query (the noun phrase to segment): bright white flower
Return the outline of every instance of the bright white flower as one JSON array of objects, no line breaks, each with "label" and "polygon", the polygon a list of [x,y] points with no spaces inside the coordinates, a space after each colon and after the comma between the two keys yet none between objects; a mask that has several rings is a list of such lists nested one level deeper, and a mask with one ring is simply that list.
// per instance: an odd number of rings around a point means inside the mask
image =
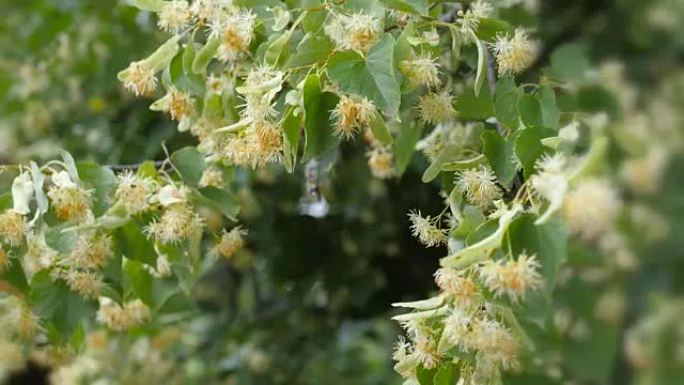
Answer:
[{"label": "bright white flower", "polygon": [[470,341],[471,335],[470,336],[471,326],[474,321],[473,315],[460,308],[456,307],[451,310],[449,315],[444,320],[444,332],[451,343],[458,346],[465,351],[469,351],[471,347]]},{"label": "bright white flower", "polygon": [[466,193],[466,197],[469,202],[482,208],[487,208],[491,206],[493,202],[501,197],[502,193],[496,183],[497,179],[492,170],[488,167],[482,165],[477,168],[464,170],[459,173],[456,180],[457,186]]},{"label": "bright white flower", "polygon": [[414,237],[418,238],[421,243],[428,247],[437,246],[446,242],[448,240],[445,229],[441,229],[436,226],[436,219],[434,219],[429,216],[423,217],[419,211],[413,211],[408,214],[411,225],[411,230]]},{"label": "bright white flower", "polygon": [[394,351],[392,356],[395,361],[401,361],[405,359],[411,351],[411,346],[402,335],[396,342],[394,346]]},{"label": "bright white flower", "polygon": [[248,51],[253,35],[254,26],[256,15],[251,13],[251,11],[241,11],[227,14],[221,12],[214,17],[211,25],[212,35],[220,38],[221,40],[217,53],[219,60],[226,62],[235,61]]},{"label": "bright white flower", "polygon": [[419,98],[418,106],[420,119],[424,122],[433,124],[446,123],[453,119],[456,113],[453,104],[453,98],[446,89],[445,91],[437,92],[424,95]]},{"label": "bright white flower", "polygon": [[511,300],[516,301],[524,297],[527,291],[539,288],[542,284],[543,280],[539,271],[542,267],[535,255],[529,256],[522,252],[515,260],[502,261],[504,260],[495,261],[489,260],[481,265],[478,272],[481,279],[487,288],[497,296],[507,295]]},{"label": "bright white flower", "polygon": [[158,27],[165,31],[175,33],[180,32],[187,24],[191,17],[191,13],[188,2],[183,0],[170,0],[172,1],[165,1],[159,14]]},{"label": "bright white flower", "polygon": [[325,33],[333,40],[338,50],[353,50],[363,53],[367,52],[370,47],[378,38],[382,28],[380,20],[370,15],[362,13],[357,13],[349,15],[333,15],[332,19],[325,27]]},{"label": "bright white flower", "polygon": [[441,356],[437,350],[437,345],[433,338],[426,333],[419,333],[414,340],[414,349],[413,353],[421,364],[426,368],[431,369],[436,367]]},{"label": "bright white flower", "polygon": [[150,199],[154,193],[156,185],[152,179],[145,177],[141,177],[128,170],[118,176],[119,183],[115,192],[115,196],[123,205],[126,211],[130,215],[135,215],[145,211],[150,207]]},{"label": "bright white flower", "polygon": [[517,356],[520,349],[520,345],[510,330],[500,323],[490,319],[482,318],[473,323],[472,328],[472,337],[470,340],[473,348],[486,360],[495,365],[499,366],[505,370],[515,368],[519,365]]},{"label": "bright white flower", "polygon": [[522,29],[516,29],[513,35],[505,34],[498,34],[495,42],[491,45],[497,60],[499,76],[511,75],[520,73],[529,67],[536,58],[537,48],[536,44],[530,40],[526,32]]},{"label": "bright white flower", "polygon": [[220,187],[224,184],[223,177],[223,172],[218,167],[212,166],[205,169],[199,182],[200,187],[212,186],[216,187]]},{"label": "bright white flower", "polygon": [[437,270],[435,274],[435,282],[442,291],[453,298],[455,302],[461,306],[468,308],[472,307],[479,303],[479,293],[476,282],[462,271],[451,268],[444,267]]},{"label": "bright white flower", "polygon": [[167,207],[177,204],[184,204],[188,202],[188,197],[189,191],[183,185],[180,189],[170,183],[161,188],[153,200],[159,202],[162,206]]}]

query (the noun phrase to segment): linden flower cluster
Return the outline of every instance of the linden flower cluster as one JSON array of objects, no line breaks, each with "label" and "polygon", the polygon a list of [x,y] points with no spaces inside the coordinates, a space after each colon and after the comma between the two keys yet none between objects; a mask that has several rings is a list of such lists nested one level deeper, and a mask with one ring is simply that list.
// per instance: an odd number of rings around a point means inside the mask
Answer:
[{"label": "linden flower cluster", "polygon": [[344,15],[332,14],[331,20],[325,27],[325,32],[333,41],[338,50],[353,50],[364,54],[377,40],[382,29],[380,20],[374,16],[362,13],[355,13],[350,15]]},{"label": "linden flower cluster", "polygon": [[371,101],[364,97],[342,95],[336,106],[331,112],[331,117],[335,123],[335,131],[337,135],[344,139],[351,139],[361,130],[368,128],[372,118],[375,113],[376,109],[374,105]]},{"label": "linden flower cluster", "polygon": [[480,23],[480,19],[490,17],[494,14],[494,8],[486,1],[479,0],[472,3],[469,9],[464,12],[463,10],[458,11],[458,17],[457,22],[460,26],[461,33],[463,33],[469,39],[471,32],[477,30]]},{"label": "linden flower cluster", "polygon": [[463,360],[462,378],[471,383],[487,383],[500,376],[501,371],[515,370],[520,366],[519,357],[522,347],[518,338],[503,320],[503,316],[497,312],[498,304],[487,302],[483,289],[494,293],[494,299],[506,294],[515,303],[524,298],[526,293],[540,288],[543,282],[539,271],[541,267],[535,257],[523,253],[506,262],[489,260],[460,270],[444,266],[435,273],[435,281],[441,291],[440,295],[424,301],[394,304],[398,306],[415,308],[421,311],[393,317],[406,329],[409,340],[401,337],[395,346],[394,358],[397,362],[395,369],[405,377],[415,377],[418,364],[432,369],[444,360],[450,360],[449,353],[454,348],[473,358]]},{"label": "linden flower cluster", "polygon": [[91,191],[86,190],[74,183],[69,175],[66,171],[61,171],[52,176],[53,185],[48,190],[47,195],[50,199],[56,216],[61,220],[65,221],[80,222],[85,220],[91,216]]},{"label": "linden flower cluster", "polygon": [[189,192],[185,186],[178,188],[172,185],[166,185],[157,194],[156,199],[163,208],[163,212],[159,218],[154,220],[146,226],[145,231],[149,236],[153,236],[155,240],[164,244],[175,243],[201,233],[203,226],[203,222],[201,218],[194,210],[188,199]]},{"label": "linden flower cluster", "polygon": [[141,324],[147,320],[150,316],[150,310],[148,306],[138,298],[121,305],[106,297],[99,297],[99,308],[97,314],[97,321],[105,325],[112,330],[117,331],[121,331]]},{"label": "linden flower cluster", "polygon": [[11,247],[19,246],[25,237],[28,227],[24,218],[24,217],[11,208],[0,214],[0,240]]},{"label": "linden flower cluster", "polygon": [[529,67],[535,59],[537,50],[536,44],[530,40],[526,32],[522,29],[516,29],[512,37],[508,34],[497,34],[495,43],[492,43],[492,48],[496,57],[499,75],[501,77],[520,73]]},{"label": "linden flower cluster", "polygon": [[220,43],[217,53],[217,57],[224,62],[232,62],[240,58],[247,52],[253,36],[254,24],[256,16],[249,11],[241,11],[234,9],[229,12],[221,12],[217,13],[211,17],[211,37],[220,39]]},{"label": "linden flower cluster", "polygon": [[539,288],[543,281],[538,271],[542,267],[535,255],[529,256],[524,253],[519,255],[516,260],[509,260],[504,262],[503,260],[495,261],[490,260],[485,262],[480,266],[479,275],[487,288],[497,296],[507,295],[511,300],[516,301],[523,297],[528,290]]},{"label": "linden flower cluster", "polygon": [[410,228],[413,236],[417,238],[423,244],[428,247],[431,247],[446,243],[447,239],[447,231],[436,226],[438,225],[439,218],[432,218],[429,216],[423,217],[419,211],[413,211],[408,214],[411,224]]},{"label": "linden flower cluster", "polygon": [[453,98],[448,91],[444,90],[443,91],[431,93],[421,96],[418,103],[419,117],[423,122],[432,124],[447,123],[455,117],[456,113],[453,104]]},{"label": "linden flower cluster", "polygon": [[496,183],[497,179],[492,170],[486,166],[481,166],[477,168],[464,170],[458,174],[456,182],[458,187],[465,192],[467,200],[471,203],[485,209],[491,206],[493,202],[501,197],[502,193],[500,189]]},{"label": "linden flower cluster", "polygon": [[129,170],[118,175],[119,182],[115,194],[115,198],[122,204],[128,215],[136,215],[142,213],[150,208],[150,200],[157,191],[158,186],[151,178],[139,176]]},{"label": "linden flower cluster", "polygon": [[192,16],[188,2],[183,0],[172,0],[164,3],[160,12],[159,13],[158,27],[163,30],[168,32],[175,33],[180,32],[190,20]]},{"label": "linden flower cluster", "polygon": [[181,91],[174,87],[170,87],[165,95],[160,99],[154,102],[150,107],[151,110],[165,112],[169,114],[171,118],[179,123],[178,129],[182,132],[188,130],[190,126],[190,120],[194,113],[194,107],[189,92]]},{"label": "linden flower cluster", "polygon": [[235,255],[245,244],[244,238],[248,233],[238,225],[229,231],[224,230],[219,240],[212,250],[212,254],[229,259]]},{"label": "linden flower cluster", "polygon": [[249,72],[242,87],[237,89],[245,101],[243,108],[240,113],[242,119],[234,125],[218,129],[217,134],[227,132],[231,134],[222,141],[222,155],[236,165],[248,166],[254,168],[264,164],[281,162],[282,158],[283,144],[282,129],[270,120],[277,114],[274,105],[274,98],[282,87],[284,73],[267,66],[258,66]]},{"label": "linden flower cluster", "polygon": [[439,86],[441,82],[439,76],[439,68],[440,64],[429,53],[423,55],[418,58],[401,62],[400,69],[412,86],[425,86],[429,88],[434,88]]},{"label": "linden flower cluster", "polygon": [[394,165],[393,155],[390,149],[380,146],[375,146],[367,153],[368,159],[368,165],[373,176],[380,179],[389,179],[396,175],[396,171]]},{"label": "linden flower cluster", "polygon": [[156,89],[157,81],[154,68],[150,64],[143,60],[130,63],[123,76],[122,80],[125,88],[133,93],[137,96],[151,96]]}]

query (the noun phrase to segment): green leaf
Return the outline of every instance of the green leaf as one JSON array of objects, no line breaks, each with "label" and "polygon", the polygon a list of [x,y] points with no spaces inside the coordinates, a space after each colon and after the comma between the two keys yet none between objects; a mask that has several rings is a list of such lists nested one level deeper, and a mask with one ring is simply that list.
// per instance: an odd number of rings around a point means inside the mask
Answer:
[{"label": "green leaf", "polygon": [[388,145],[392,144],[393,139],[387,127],[383,118],[380,114],[376,112],[372,118],[370,124],[371,131],[376,139],[382,143]]},{"label": "green leaf", "polygon": [[320,77],[315,74],[311,74],[306,78],[303,89],[303,96],[305,111],[305,122],[306,142],[303,159],[309,159],[312,157],[320,155],[332,148],[336,142],[333,132],[330,116],[330,111],[334,109],[337,104],[338,100],[337,96],[329,92],[323,92]]},{"label": "green leaf", "polygon": [[264,53],[264,62],[273,66],[277,65],[280,59],[284,49],[289,42],[292,35],[292,31],[287,31],[284,33],[271,35],[273,36],[278,36],[269,43]]},{"label": "green leaf", "polygon": [[475,79],[474,84],[474,94],[477,98],[479,95],[487,75],[487,66],[488,61],[484,45],[476,36],[473,36],[477,47],[478,55],[478,59],[477,70]]},{"label": "green leaf", "polygon": [[199,189],[198,191],[202,198],[199,199],[201,203],[206,205],[211,208],[216,210],[231,220],[235,221],[240,209],[240,205],[236,196],[229,191],[212,186],[208,186]]},{"label": "green leaf", "polygon": [[492,96],[489,90],[489,87],[483,87],[479,95],[475,96],[474,90],[470,88],[466,88],[456,101],[456,110],[457,108],[459,118],[465,120],[483,120],[494,116],[494,112]]},{"label": "green leaf", "polygon": [[5,267],[4,271],[0,275],[0,281],[5,281],[11,285],[20,292],[27,295],[29,291],[29,287],[24,270],[19,259],[20,258],[10,258],[9,265]]},{"label": "green leaf", "polygon": [[393,151],[394,149],[395,165],[397,169],[398,175],[402,175],[408,166],[415,151],[415,147],[423,131],[423,125],[417,124],[417,122],[406,119],[400,123],[399,130],[399,134],[394,142]]},{"label": "green leaf", "polygon": [[61,231],[70,226],[70,224],[64,223],[57,226],[45,228],[45,239],[48,246],[58,252],[68,254],[72,249],[78,233],[74,231]]},{"label": "green leaf", "polygon": [[200,50],[195,56],[192,63],[192,73],[197,75],[201,75],[205,74],[207,66],[214,57],[220,45],[221,41],[219,37],[211,37],[207,42]]},{"label": "green leaf", "polygon": [[205,166],[205,160],[201,153],[194,147],[187,146],[175,152],[170,156],[170,160],[174,166],[179,172],[186,183],[191,186],[197,186],[202,176]]},{"label": "green leaf", "polygon": [[542,112],[541,105],[539,101],[536,96],[530,95],[524,95],[519,98],[518,104],[518,110],[522,121],[527,127],[532,126],[539,126],[543,125],[543,117]]},{"label": "green leaf", "polygon": [[476,34],[479,39],[486,41],[493,41],[497,34],[508,34],[513,32],[513,28],[508,22],[501,20],[489,18],[481,18],[480,17]]},{"label": "green leaf", "polygon": [[481,138],[483,142],[483,153],[497,177],[502,185],[506,186],[511,183],[516,174],[517,166],[513,156],[514,152],[514,141],[505,139],[497,132],[493,130],[487,130],[482,133]]},{"label": "green leaf", "polygon": [[510,130],[514,130],[518,128],[519,122],[519,117],[517,105],[520,97],[520,93],[512,77],[506,77],[498,79],[496,86],[494,106],[495,115],[498,122]]},{"label": "green leaf", "polygon": [[553,52],[550,57],[551,65],[551,74],[556,77],[562,80],[572,82],[581,82],[584,78],[590,66],[589,61],[583,48],[576,44],[567,44],[560,47]]},{"label": "green leaf", "polygon": [[[539,225],[535,225],[536,217],[528,212],[513,221],[509,227],[506,235],[507,239],[502,243],[505,245],[510,245],[511,251],[515,256],[525,251],[528,255],[535,254],[542,265],[542,272],[549,289],[554,287],[556,278],[560,268],[567,258],[567,243],[568,233],[564,222],[558,217],[552,218],[543,224]],[[552,295],[550,290],[547,295]]]},{"label": "green leaf", "polygon": [[62,151],[61,154],[64,164],[69,175],[74,183],[79,183],[80,181],[79,174],[76,168],[75,162],[73,157],[70,153],[66,151]]},{"label": "green leaf", "polygon": [[334,46],[331,40],[325,34],[317,34],[307,33],[297,47],[296,52],[290,57],[286,67],[297,67],[310,65],[326,59],[331,52]]},{"label": "green leaf", "polygon": [[540,126],[532,126],[520,131],[515,140],[514,150],[517,157],[523,166],[525,178],[528,178],[534,171],[536,162],[544,153],[547,149],[541,142],[543,138],[549,137],[554,135],[554,131],[548,128]]},{"label": "green leaf", "polygon": [[141,10],[146,11],[156,12],[160,12],[166,2],[167,1],[161,0],[130,0],[130,4]]},{"label": "green leaf", "polygon": [[106,167],[102,167],[94,163],[78,163],[77,169],[83,183],[89,188],[94,190],[94,205],[93,210],[95,215],[99,216],[106,212],[110,202],[110,198],[116,189],[117,179],[112,170]]},{"label": "green leaf", "polygon": [[302,120],[301,113],[296,116],[295,111],[296,107],[290,106],[287,110],[282,124],[283,130],[283,144],[285,156],[284,157],[284,164],[287,171],[291,173],[294,171],[294,166],[297,159],[301,128]]},{"label": "green leaf", "polygon": [[182,65],[183,71],[187,74],[192,74],[192,64],[194,60],[196,53],[195,48],[195,44],[192,40],[186,43],[185,47],[183,51],[182,61]]},{"label": "green leaf", "polygon": [[130,222],[116,229],[114,233],[120,249],[123,255],[130,259],[141,261],[151,266],[156,266],[157,254],[154,248],[152,241],[145,236],[142,227],[134,222]]},{"label": "green leaf", "polygon": [[86,320],[91,318],[95,312],[95,307],[93,303],[70,291],[64,282],[60,281],[53,281],[48,271],[44,270],[35,274],[31,280],[31,301],[38,316],[43,319],[49,321],[54,330],[59,333],[55,337],[60,341],[67,341],[75,329]]},{"label": "green leaf", "polygon": [[417,380],[420,385],[433,385],[434,378],[437,372],[437,368],[427,369],[423,365],[419,365],[417,369],[416,376]]},{"label": "green leaf", "polygon": [[134,297],[139,298],[149,306],[154,307],[153,295],[152,291],[153,283],[153,278],[149,272],[145,268],[144,264],[139,261],[129,259],[125,259],[123,263],[124,279],[124,292],[127,297]]},{"label": "green leaf", "polygon": [[421,179],[423,183],[427,183],[431,181],[437,177],[442,170],[443,165],[454,160],[459,156],[460,152],[460,147],[451,145],[446,147],[439,153],[435,159],[430,165],[424,172]]},{"label": "green leaf", "polygon": [[412,13],[418,14],[423,16],[427,16],[429,7],[427,0],[385,0],[383,1],[388,8],[395,9],[403,12]]},{"label": "green leaf", "polygon": [[457,369],[453,363],[451,362],[440,365],[438,370],[434,377],[433,382],[434,385],[451,385],[455,384],[458,377]]},{"label": "green leaf", "polygon": [[346,51],[335,53],[328,62],[328,75],[332,81],[336,83],[342,91],[367,97],[392,117],[397,117],[400,104],[400,92],[399,85],[395,77],[394,54],[394,40],[390,34],[384,34],[376,44],[372,46],[366,59],[354,51]]},{"label": "green leaf", "polygon": [[560,119],[560,111],[557,105],[555,93],[552,87],[545,85],[539,88],[537,96],[541,106],[543,126],[553,129],[558,131]]},{"label": "green leaf", "polygon": [[[148,58],[144,59],[145,63],[151,66],[156,73],[166,67],[173,59],[176,55],[179,49],[179,43],[181,36],[179,35],[175,35],[169,39],[152,54]],[[119,79],[121,80],[123,74],[126,70],[119,73]]]}]

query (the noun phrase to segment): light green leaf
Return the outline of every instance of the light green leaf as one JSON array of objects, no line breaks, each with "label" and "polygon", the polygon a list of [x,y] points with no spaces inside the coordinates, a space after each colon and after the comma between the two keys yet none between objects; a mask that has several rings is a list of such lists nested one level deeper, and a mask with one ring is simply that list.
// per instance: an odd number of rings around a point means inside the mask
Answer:
[{"label": "light green leaf", "polygon": [[167,1],[161,0],[129,0],[130,4],[143,11],[160,12],[166,2]]},{"label": "light green leaf", "polygon": [[543,118],[541,105],[539,101],[536,96],[530,95],[524,95],[519,98],[518,104],[518,110],[522,121],[527,127],[534,126],[539,126],[543,125]]},{"label": "light green leaf", "polygon": [[417,122],[406,119],[400,123],[399,130],[399,134],[394,142],[393,149],[394,150],[395,164],[398,174],[402,175],[408,166],[415,151],[415,147],[423,131],[423,125],[417,124]]},{"label": "light green leaf", "polygon": [[192,73],[197,75],[201,75],[205,74],[207,66],[214,57],[220,45],[221,41],[219,37],[211,37],[203,47],[199,51],[195,56],[192,63]]},{"label": "light green leaf", "polygon": [[291,173],[294,171],[294,166],[297,159],[302,121],[302,114],[295,115],[296,106],[290,106],[287,110],[282,124],[283,130],[283,144],[285,156],[284,157],[284,164],[287,171]]},{"label": "light green leaf", "polygon": [[45,177],[35,162],[31,161],[30,163],[32,180],[33,180],[35,197],[37,204],[37,208],[39,213],[44,214],[48,211],[48,200],[44,191],[44,185]]},{"label": "light green leaf", "polygon": [[438,370],[434,377],[433,385],[454,385],[458,377],[458,372],[456,367],[452,362],[448,362],[439,366]]},{"label": "light green leaf", "polygon": [[371,131],[376,139],[382,143],[388,145],[392,145],[393,139],[387,127],[383,118],[379,113],[375,112],[371,120],[370,125]]},{"label": "light green leaf", "polygon": [[78,163],[77,168],[78,172],[81,176],[81,180],[88,188],[93,189],[94,204],[93,211],[96,216],[102,215],[109,208],[110,199],[116,187],[117,179],[113,172],[109,168],[100,166],[94,163]]},{"label": "light green leaf", "polygon": [[286,67],[297,67],[310,65],[326,59],[331,52],[334,46],[331,40],[326,35],[307,33],[299,44],[295,52],[290,58]]},{"label": "light green leaf", "polygon": [[553,52],[550,57],[551,65],[551,74],[556,77],[562,80],[572,82],[581,82],[585,76],[590,67],[589,61],[583,48],[576,44],[567,44],[560,47]]},{"label": "light green leaf", "polygon": [[478,59],[477,70],[475,79],[474,84],[474,93],[476,97],[478,97],[482,88],[485,79],[487,75],[487,68],[488,62],[487,55],[485,52],[485,48],[483,43],[473,34],[473,38],[476,44],[478,52]]},{"label": "light green leaf", "polygon": [[429,7],[427,0],[382,0],[388,8],[395,9],[403,12],[412,13],[418,14],[423,16],[427,16]]},{"label": "light green leaf", "polygon": [[560,116],[560,111],[557,105],[555,93],[553,89],[548,85],[542,85],[537,92],[537,97],[541,105],[543,125],[557,131],[559,126]]},{"label": "light green leaf", "polygon": [[284,49],[289,42],[292,35],[292,31],[286,31],[285,33],[279,34],[275,34],[272,36],[278,36],[270,42],[267,47],[264,53],[264,62],[273,66],[277,65],[280,59]]},{"label": "light green leaf", "polygon": [[390,34],[384,34],[380,39],[370,50],[366,59],[354,51],[346,51],[335,53],[328,62],[328,74],[331,80],[337,84],[342,91],[367,97],[392,117],[397,117],[400,103],[400,92],[399,85],[395,77],[394,54],[394,40]]},{"label": "light green leaf", "polygon": [[186,183],[191,186],[197,186],[202,176],[205,166],[205,161],[203,155],[194,147],[185,147],[175,152],[170,156],[170,160],[174,166],[179,172]]},{"label": "light green leaf", "polygon": [[498,122],[510,130],[514,130],[518,128],[519,122],[519,117],[517,105],[520,97],[520,93],[512,77],[505,77],[498,80],[496,86],[494,106],[495,115]]}]

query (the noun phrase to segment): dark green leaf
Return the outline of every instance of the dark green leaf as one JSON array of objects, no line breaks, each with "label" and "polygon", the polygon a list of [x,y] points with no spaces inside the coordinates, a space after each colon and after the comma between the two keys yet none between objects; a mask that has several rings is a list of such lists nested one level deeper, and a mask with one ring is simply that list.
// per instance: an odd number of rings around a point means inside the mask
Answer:
[{"label": "dark green leaf", "polygon": [[122,253],[129,259],[132,259],[140,261],[152,266],[156,266],[157,253],[155,251],[153,243],[144,235],[143,230],[136,222],[130,222],[115,230],[115,235]]},{"label": "dark green leaf", "polygon": [[532,214],[526,213],[513,221],[508,229],[506,236],[508,239],[503,242],[504,245],[510,245],[512,254],[517,255],[525,251],[528,255],[536,254],[538,259],[542,265],[542,272],[549,289],[554,286],[558,271],[567,258],[567,241],[568,233],[565,225],[560,218],[553,218],[545,223],[540,225],[535,224],[536,217]]},{"label": "dark green leaf", "polygon": [[554,131],[548,128],[540,126],[532,126],[520,131],[515,140],[515,154],[523,166],[525,177],[529,177],[534,171],[536,161],[542,156],[547,149],[541,142],[541,139],[555,135]]},{"label": "dark green leaf", "polygon": [[538,126],[543,125],[543,117],[542,112],[541,105],[539,101],[536,96],[530,95],[524,95],[519,98],[518,104],[518,109],[522,122],[527,126]]},{"label": "dark green leaf", "polygon": [[514,142],[503,138],[498,132],[491,130],[487,130],[482,133],[481,138],[483,142],[483,153],[487,159],[492,169],[502,185],[506,186],[512,181],[515,176],[517,167],[513,157],[514,151]]},{"label": "dark green leaf", "polygon": [[520,93],[512,77],[505,77],[498,80],[496,86],[494,108],[496,117],[498,122],[511,130],[517,129],[519,124],[519,117],[517,105]]},{"label": "dark green leaf", "polygon": [[414,121],[403,120],[401,124],[399,134],[394,143],[393,149],[394,149],[395,164],[398,174],[402,175],[405,171],[415,151],[415,146],[420,138],[423,128],[423,126],[418,124]]},{"label": "dark green leaf", "polygon": [[89,189],[93,189],[94,204],[93,211],[96,216],[102,215],[106,211],[109,206],[111,198],[117,184],[117,179],[112,170],[106,167],[100,166],[94,163],[78,163],[77,169],[82,181]]},{"label": "dark green leaf", "polygon": [[339,52],[333,55],[328,62],[328,74],[331,80],[337,84],[342,91],[367,97],[391,116],[397,116],[400,103],[400,92],[399,85],[395,77],[394,58],[394,40],[390,34],[384,34],[380,40],[371,48],[366,59],[357,53],[350,51]]},{"label": "dark green leaf", "polygon": [[308,76],[305,82],[303,90],[303,95],[305,111],[305,121],[306,143],[304,153],[304,159],[307,160],[312,157],[320,155],[332,148],[336,142],[330,116],[330,111],[335,108],[338,101],[337,96],[329,92],[323,92],[320,77],[317,75],[313,74]]},{"label": "dark green leaf", "polygon": [[555,93],[552,87],[545,85],[539,88],[537,95],[539,101],[541,105],[543,125],[552,129],[557,130],[559,127],[560,115],[560,111],[557,105]]},{"label": "dark green leaf", "polygon": [[590,66],[589,61],[584,51],[579,45],[573,44],[567,44],[556,49],[551,56],[551,71],[552,75],[562,80],[573,82],[579,82],[583,80],[586,73]]}]

